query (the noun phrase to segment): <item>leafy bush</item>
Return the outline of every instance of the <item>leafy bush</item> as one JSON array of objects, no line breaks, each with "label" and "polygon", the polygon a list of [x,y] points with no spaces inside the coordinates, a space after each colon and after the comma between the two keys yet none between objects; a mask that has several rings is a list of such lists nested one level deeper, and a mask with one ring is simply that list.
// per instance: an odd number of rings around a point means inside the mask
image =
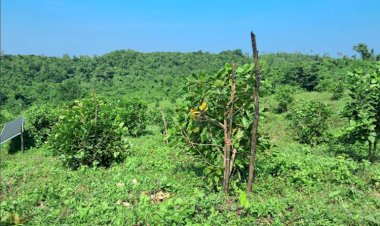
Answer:
[{"label": "leafy bush", "polygon": [[334,86],[332,92],[333,90],[332,100],[337,100],[341,99],[344,93],[344,88],[342,84],[338,84]]},{"label": "leafy bush", "polygon": [[42,145],[46,141],[47,141],[49,136],[51,132],[52,127],[58,122],[58,116],[59,112],[54,106],[47,104],[43,104],[45,105],[40,105],[34,106],[30,108],[26,111],[26,131],[25,131],[27,139],[26,140],[27,146],[38,147]]},{"label": "leafy bush", "polygon": [[0,130],[1,130],[5,124],[6,123],[13,119],[14,117],[11,113],[6,110],[1,110],[0,113],[0,127],[1,125]]},{"label": "leafy bush", "polygon": [[373,171],[370,171],[370,176],[369,174],[370,182],[369,180],[370,184],[371,184],[378,190],[380,187],[380,169],[378,166],[376,169],[375,167]]},{"label": "leafy bush", "polygon": [[328,150],[330,153],[334,153],[336,155],[340,155],[349,156],[353,159],[357,161],[368,160],[368,147],[364,144],[366,143],[357,142],[349,144],[343,143],[341,138],[345,136],[344,132],[345,131],[340,128],[335,131],[331,132],[329,131],[327,135],[327,142]]},{"label": "leafy bush", "polygon": [[6,122],[5,116],[3,116],[3,115],[0,111],[0,132],[2,130],[4,125]]},{"label": "leafy bush", "polygon": [[4,93],[0,91],[0,106],[6,105],[5,104],[8,98],[8,96]]},{"label": "leafy bush", "polygon": [[301,186],[313,186],[319,183],[328,182],[339,184],[346,184],[355,183],[358,178],[357,173],[362,172],[365,164],[364,162],[359,163],[350,158],[347,158],[341,155],[334,157],[321,156],[309,154],[315,148],[307,147],[301,147],[294,145],[286,149],[275,150],[270,157],[262,158],[260,161],[260,165],[257,171],[258,177],[267,178],[268,176],[284,178],[292,183],[292,185]]},{"label": "leafy bush", "polygon": [[75,169],[82,165],[93,166],[109,166],[113,163],[122,161],[126,156],[129,146],[123,138],[123,129],[124,123],[115,115],[114,106],[104,101],[92,97],[79,101],[75,101],[73,106],[67,110],[60,116],[59,121],[53,129],[50,141],[51,147],[56,155],[62,156],[65,165],[71,168]]},{"label": "leafy bush", "polygon": [[285,86],[281,87],[277,90],[275,98],[278,102],[277,111],[279,113],[283,113],[288,111],[288,106],[291,105],[294,100],[293,94],[294,90],[295,89],[290,86]]},{"label": "leafy bush", "polygon": [[83,97],[83,88],[81,85],[81,79],[78,75],[78,77],[72,77],[74,78],[67,79],[58,84],[57,89],[57,93],[61,101],[69,101],[74,100],[74,99]]},{"label": "leafy bush", "polygon": [[291,64],[287,65],[287,69],[285,75],[283,79],[282,84],[289,84],[294,86],[297,85],[309,91],[313,91],[318,84],[319,82],[319,63],[317,62],[298,62]]},{"label": "leafy bush", "polygon": [[173,117],[175,114],[175,107],[171,102],[167,101],[162,101],[164,102],[156,102],[153,109],[150,110],[148,114],[150,124],[151,123],[159,126],[161,132],[164,136],[164,140],[168,142],[168,141],[171,137],[171,130],[173,127]]},{"label": "leafy bush", "polygon": [[146,128],[147,120],[147,104],[141,100],[135,99],[124,98],[116,101],[115,106],[115,113],[120,121],[124,123],[124,126],[127,130],[127,134],[133,136],[138,136],[144,133]]},{"label": "leafy bush", "polygon": [[1,112],[0,113],[0,124],[1,128],[4,122],[5,122],[5,118]]},{"label": "leafy bush", "polygon": [[371,73],[366,73],[362,70],[355,70],[354,73],[349,73],[351,80],[351,84],[349,88],[350,94],[352,101],[347,104],[345,108],[344,115],[350,119],[350,124],[345,130],[345,135],[341,137],[344,142],[349,143],[361,142],[363,143],[368,142],[369,150],[368,152],[369,160],[373,162],[376,160],[377,145],[380,138],[380,63],[377,63],[376,67]]},{"label": "leafy bush", "polygon": [[328,127],[327,122],[330,112],[326,104],[319,102],[315,101],[305,102],[303,101],[300,103],[289,112],[288,116],[291,123],[291,128],[295,131],[296,138],[299,142],[313,146],[317,145],[323,141],[323,136],[326,131]]},{"label": "leafy bush", "polygon": [[[179,103],[180,105],[176,122],[183,140],[188,146],[188,150],[201,161],[197,166],[202,169],[204,175],[207,175],[207,182],[209,187],[216,190],[220,190],[224,175],[224,164],[223,155],[226,141],[224,129],[228,119],[226,112],[230,105],[232,67],[228,64],[217,73],[213,74],[202,74],[194,75],[188,81],[186,85],[184,99]],[[234,154],[234,162],[232,162],[232,172],[230,181],[233,189],[237,188],[239,182],[244,181],[247,176],[249,162],[250,148],[250,136],[252,127],[254,107],[251,95],[253,90],[254,82],[252,75],[252,65],[245,65],[236,69],[236,92],[233,106],[234,110],[232,126],[231,146]],[[258,144],[258,151],[262,151],[269,147],[269,142],[265,137],[259,135]]]}]

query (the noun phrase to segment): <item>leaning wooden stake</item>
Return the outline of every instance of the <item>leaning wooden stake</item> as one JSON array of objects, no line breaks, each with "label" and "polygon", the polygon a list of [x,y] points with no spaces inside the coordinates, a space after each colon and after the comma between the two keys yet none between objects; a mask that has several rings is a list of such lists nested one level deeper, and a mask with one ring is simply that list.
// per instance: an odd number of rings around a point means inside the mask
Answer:
[{"label": "leaning wooden stake", "polygon": [[229,166],[227,169],[228,181],[228,183],[230,178],[233,166],[233,164],[235,157],[236,151],[237,150],[233,149],[232,158],[230,152],[233,147],[232,140],[232,129],[234,110],[234,106],[236,90],[236,69],[235,64],[232,64],[232,76],[231,95],[230,101],[229,118],[229,125],[228,129],[229,145],[228,150],[230,162],[229,161]]},{"label": "leaning wooden stake", "polygon": [[247,193],[251,193],[252,189],[252,185],[254,173],[255,161],[255,156],[257,144],[257,133],[259,118],[259,98],[260,76],[260,72],[258,60],[258,53],[255,34],[251,31],[251,38],[253,53],[254,66],[255,80],[255,87],[253,95],[255,110],[254,120],[252,128],[251,149],[250,158],[249,173],[248,182]]},{"label": "leaning wooden stake", "polygon": [[231,174],[234,156],[231,160],[231,150],[232,142],[231,144],[232,136],[232,129],[234,101],[236,84],[236,79],[235,64],[232,64],[232,76],[231,93],[230,102],[228,107],[228,111],[226,108],[224,115],[224,121],[225,129],[224,127],[225,144],[224,148],[225,150],[224,159],[225,157],[224,164],[224,182],[223,180],[224,193],[227,194],[228,192],[230,174]]}]

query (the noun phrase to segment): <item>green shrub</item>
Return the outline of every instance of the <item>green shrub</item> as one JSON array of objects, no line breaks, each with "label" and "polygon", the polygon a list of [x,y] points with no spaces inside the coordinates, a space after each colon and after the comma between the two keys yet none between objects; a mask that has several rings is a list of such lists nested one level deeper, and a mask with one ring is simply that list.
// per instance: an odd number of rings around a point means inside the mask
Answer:
[{"label": "green shrub", "polygon": [[277,90],[275,98],[278,102],[278,107],[277,105],[276,111],[279,113],[283,113],[288,111],[288,106],[292,104],[294,100],[294,98],[292,94],[294,92],[294,88],[293,88],[290,86],[283,86]]},{"label": "green shrub", "polygon": [[309,153],[316,148],[306,147],[299,148],[301,147],[295,145],[284,149],[278,149],[273,152],[271,156],[265,157],[260,160],[260,164],[257,171],[257,176],[261,178],[267,178],[268,176],[284,178],[292,183],[292,185],[299,186],[313,186],[319,183],[324,183],[326,182],[338,184],[344,184],[357,183],[358,173],[362,173],[364,168],[365,163],[361,162],[361,163],[355,161],[351,158],[340,155],[336,157],[318,156]]},{"label": "green shrub", "polygon": [[26,118],[26,133],[27,141],[26,139],[27,146],[38,147],[42,145],[46,141],[47,141],[49,136],[51,132],[52,127],[57,123],[59,111],[53,106],[48,104],[43,105],[35,106],[28,109],[25,114]]},{"label": "green shrub", "polygon": [[104,101],[92,97],[79,101],[75,101],[73,106],[67,110],[60,116],[59,121],[53,129],[51,139],[49,140],[54,153],[62,157],[65,165],[71,168],[75,169],[82,165],[93,166],[102,166],[109,167],[112,163],[122,161],[126,156],[129,146],[123,139],[123,130],[124,123],[115,115],[114,106]]},{"label": "green shrub", "polygon": [[127,130],[127,134],[133,136],[137,136],[141,135],[145,132],[147,121],[147,108],[148,108],[146,103],[142,101],[137,99],[132,99],[124,98],[120,100],[116,100],[115,106],[116,104],[115,113],[120,121],[124,123],[124,126]]},{"label": "green shrub", "polygon": [[353,73],[349,73],[351,81],[349,88],[350,93],[349,94],[352,100],[345,105],[344,116],[350,120],[348,125],[345,129],[345,133],[341,138],[342,141],[348,144],[352,144],[356,142],[368,143],[368,159],[373,162],[378,158],[376,157],[378,150],[377,145],[380,139],[380,63],[377,63],[374,70],[366,74],[362,69],[355,70]]},{"label": "green shrub", "polygon": [[0,110],[0,130],[2,129],[5,124],[6,123],[13,119],[14,119],[14,117],[11,113],[6,110]]},{"label": "green shrub", "polygon": [[344,93],[344,89],[343,85],[339,84],[338,84],[334,86],[332,92],[333,90],[333,94],[331,98],[333,100],[337,100],[341,99]]},{"label": "green shrub", "polygon": [[291,128],[295,131],[296,138],[299,142],[313,146],[317,145],[323,141],[323,136],[327,129],[327,120],[330,114],[330,112],[326,104],[319,102],[315,101],[305,102],[303,101],[294,108],[289,112],[288,116],[291,123]]},{"label": "green shrub", "polygon": [[320,69],[319,62],[298,62],[296,63],[291,63],[287,65],[282,84],[288,84],[294,86],[299,86],[307,90],[308,91],[314,91],[317,86],[319,82],[319,71]]},{"label": "green shrub", "polygon": [[370,171],[369,176],[369,184],[373,185],[376,189],[379,189],[380,187],[380,169],[378,166],[377,168],[373,168],[373,169],[374,170]]},{"label": "green shrub", "polygon": [[[174,124],[178,126],[177,132],[188,146],[188,150],[195,157],[200,160],[195,167],[199,167],[203,173],[207,178],[207,185],[213,190],[220,190],[222,187],[224,172],[224,165],[223,154],[225,142],[225,136],[223,123],[227,124],[227,118],[226,109],[230,108],[231,82],[232,69],[231,65],[227,64],[218,73],[212,74],[203,74],[193,75],[188,81],[185,87],[185,94],[183,99],[178,103],[180,108]],[[246,65],[236,68],[236,93],[233,107],[234,109],[233,121],[231,124],[231,144],[232,150],[236,153],[232,167],[231,173],[230,184],[231,188],[236,190],[240,183],[246,179],[248,170],[251,141],[251,136],[254,108],[251,95],[254,83],[252,76],[252,65]],[[258,136],[258,152],[268,149],[270,145],[268,139],[260,133]]]},{"label": "green shrub", "polygon": [[4,121],[5,123],[5,118],[1,112],[0,113],[0,124],[1,128],[2,128]]},{"label": "green shrub", "polygon": [[0,133],[1,131],[2,130],[4,125],[5,125],[6,121],[6,119],[4,115],[3,115],[1,111],[0,112]]},{"label": "green shrub", "polygon": [[173,117],[171,116],[175,115],[175,108],[173,104],[171,102],[167,101],[162,101],[164,102],[156,102],[153,108],[152,107],[148,113],[149,122],[160,127],[160,131],[164,136],[164,140],[167,141],[171,138],[170,134],[171,134],[170,130],[173,126]]}]

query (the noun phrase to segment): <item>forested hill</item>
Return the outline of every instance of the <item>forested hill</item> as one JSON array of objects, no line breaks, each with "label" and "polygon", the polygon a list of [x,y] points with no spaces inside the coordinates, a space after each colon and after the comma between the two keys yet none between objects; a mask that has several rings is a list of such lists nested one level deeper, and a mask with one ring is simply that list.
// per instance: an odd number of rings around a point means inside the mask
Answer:
[{"label": "forested hill", "polygon": [[[52,57],[28,55],[4,55],[1,60],[0,95],[0,106],[6,105],[8,109],[18,111],[29,106],[36,101],[60,102],[64,100],[70,100],[81,97],[93,91],[100,93],[109,92],[122,95],[129,94],[148,96],[155,96],[160,97],[165,94],[169,96],[175,94],[171,88],[177,86],[177,80],[193,73],[215,71],[222,67],[225,62],[235,62],[239,64],[249,63],[249,59],[239,50],[222,52],[218,54],[205,53],[200,51],[191,53],[178,53],[174,52],[168,53],[163,52],[143,53],[130,50],[118,50],[101,56],[87,57],[89,56],[71,57],[65,55],[61,57]],[[154,92],[160,90],[160,94]]]},{"label": "forested hill", "polygon": [[[216,54],[198,51],[189,53],[165,52],[142,53],[130,50],[118,50],[101,56],[87,57],[89,56],[72,57],[65,55],[61,57],[52,57],[29,55],[3,55],[1,60],[0,95],[0,105],[2,109],[8,109],[12,114],[16,114],[34,104],[47,102],[52,103],[59,103],[83,97],[93,92],[106,95],[119,96],[130,95],[145,99],[174,99],[181,94],[181,85],[186,77],[194,73],[210,73],[216,71],[228,62],[242,65],[251,62],[251,58],[240,50],[226,51]],[[337,59],[332,58],[299,54],[290,54],[280,53],[260,56],[262,64],[262,74],[266,89],[270,91],[278,84],[287,84],[296,85],[309,90],[328,90],[333,88],[337,81],[343,82],[347,71],[369,62],[347,58]]]},{"label": "forested hill", "polygon": [[[0,152],[1,181],[0,186],[0,225],[184,225],[188,224],[213,225],[380,225],[380,166],[378,162],[380,133],[380,65],[379,58],[372,57],[359,59],[284,53],[260,55],[260,120],[255,154],[251,154],[251,141],[256,109],[252,100],[255,81],[253,75],[252,57],[237,50],[214,54],[201,52],[187,53],[142,53],[129,50],[118,50],[102,56],[60,57],[5,55],[1,58],[0,97],[0,127],[21,114],[25,119],[25,130],[22,136],[2,144]],[[255,159],[254,176],[249,173],[251,159]],[[250,178],[253,182],[253,190],[247,194]],[[25,152],[19,152],[22,145]]]}]

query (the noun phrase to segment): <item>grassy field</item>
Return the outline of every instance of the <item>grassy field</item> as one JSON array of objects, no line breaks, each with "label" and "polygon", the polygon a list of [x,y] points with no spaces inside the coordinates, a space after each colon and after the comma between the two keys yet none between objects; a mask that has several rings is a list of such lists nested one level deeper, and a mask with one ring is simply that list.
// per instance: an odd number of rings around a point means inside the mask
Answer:
[{"label": "grassy field", "polygon": [[[347,155],[340,155],[329,151],[328,145],[321,145],[313,148],[299,144],[292,139],[286,115],[273,113],[273,109],[276,104],[272,97],[263,98],[261,106],[269,109],[265,119],[261,121],[261,130],[266,132],[274,145],[271,149],[258,154],[256,175],[252,197],[246,197],[245,192],[238,192],[228,197],[211,191],[204,185],[205,176],[198,173],[194,166],[196,159],[184,152],[180,145],[165,143],[158,127],[150,125],[148,134],[138,138],[128,138],[132,145],[132,154],[123,163],[107,168],[97,168],[83,167],[75,171],[63,167],[58,157],[53,157],[45,147],[29,150],[25,153],[7,154],[5,146],[1,153],[1,193],[2,225],[22,224],[33,225],[215,225],[357,225],[380,225],[380,165],[362,161],[355,161]],[[338,101],[331,101],[329,93],[297,93],[294,99],[315,99],[322,100],[330,105],[333,113],[330,119],[330,130],[338,129],[343,122],[339,119],[338,114],[347,99],[346,97]]]}]

